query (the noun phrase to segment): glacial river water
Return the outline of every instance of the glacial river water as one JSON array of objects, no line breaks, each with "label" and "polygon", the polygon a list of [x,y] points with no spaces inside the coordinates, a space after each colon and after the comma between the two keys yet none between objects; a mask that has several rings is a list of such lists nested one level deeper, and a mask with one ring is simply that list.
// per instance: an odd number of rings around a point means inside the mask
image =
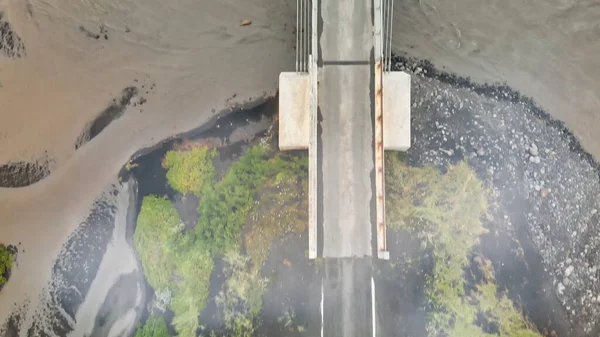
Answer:
[{"label": "glacial river water", "polygon": [[[0,296],[0,322],[19,309],[26,325],[30,327],[42,305],[56,301],[48,291],[57,258],[77,229],[99,219],[88,217],[106,204],[112,206],[99,216],[114,224],[111,233],[123,232],[129,196],[135,185],[125,185],[120,193],[114,193],[118,173],[133,153],[167,138],[211,122],[218,126],[217,116],[276,91],[278,73],[294,69],[295,1],[252,0],[248,1],[218,0],[203,1],[117,0],[0,0],[0,165],[18,161],[41,164],[48,171],[39,183],[16,189],[0,188],[0,242],[20,244],[18,266]],[[507,1],[497,0],[398,0],[394,1],[393,48],[396,54],[430,60],[438,69],[470,77],[475,83],[501,82],[533,99],[542,109],[565,124],[593,156],[600,157],[600,55],[600,5],[594,0]],[[118,105],[128,87],[136,90],[117,119],[86,144],[79,143],[98,115]],[[549,246],[541,254],[560,271],[569,253]],[[128,257],[118,273],[134,274],[137,269],[122,238],[112,243]],[[582,251],[597,242],[594,230],[587,241],[574,234]],[[83,305],[93,311],[100,308],[105,298]],[[92,320],[83,320],[77,331],[91,331]],[[564,243],[576,230],[564,227]],[[581,221],[597,226],[597,217],[591,220],[581,215]],[[568,169],[555,178],[569,182]],[[544,235],[534,231],[539,246],[544,244]],[[587,264],[600,263],[595,253]],[[239,26],[242,20],[253,21],[250,26]],[[136,317],[130,313],[125,318],[132,322]]]}]

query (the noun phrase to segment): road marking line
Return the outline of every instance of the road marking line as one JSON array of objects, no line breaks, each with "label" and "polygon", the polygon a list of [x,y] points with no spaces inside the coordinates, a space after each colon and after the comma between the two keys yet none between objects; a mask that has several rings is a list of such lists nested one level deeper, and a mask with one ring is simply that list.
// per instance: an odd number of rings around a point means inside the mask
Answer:
[{"label": "road marking line", "polygon": [[325,336],[324,335],[324,315],[323,311],[324,305],[324,290],[323,281],[322,279],[321,292],[321,300],[320,304],[321,314],[321,337]]},{"label": "road marking line", "polygon": [[375,337],[377,336],[376,331],[376,318],[375,299],[375,285],[373,276],[371,280],[372,296],[372,325],[373,337]]}]

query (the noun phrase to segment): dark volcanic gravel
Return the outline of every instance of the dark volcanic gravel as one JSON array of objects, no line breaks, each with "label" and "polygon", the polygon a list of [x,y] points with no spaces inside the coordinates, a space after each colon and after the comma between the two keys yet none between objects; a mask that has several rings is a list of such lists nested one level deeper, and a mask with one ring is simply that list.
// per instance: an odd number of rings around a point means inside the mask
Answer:
[{"label": "dark volcanic gravel", "polygon": [[[600,267],[598,217],[600,187],[598,165],[592,157],[582,149],[577,140],[561,122],[553,120],[530,99],[521,96],[507,86],[477,85],[464,78],[438,71],[430,63],[395,57],[394,69],[406,71],[412,74],[412,147],[408,153],[409,162],[414,165],[432,164],[444,169],[448,164],[466,160],[490,186],[498,201],[493,230],[502,234],[495,238],[483,238],[481,250],[496,257],[495,265],[500,283],[512,292],[511,296],[524,302],[525,310],[541,330],[554,331],[564,336],[598,336],[597,322],[600,317]],[[506,259],[509,251],[521,248],[525,257]],[[502,235],[516,243],[501,244]],[[523,282],[530,284],[516,285]]]}]

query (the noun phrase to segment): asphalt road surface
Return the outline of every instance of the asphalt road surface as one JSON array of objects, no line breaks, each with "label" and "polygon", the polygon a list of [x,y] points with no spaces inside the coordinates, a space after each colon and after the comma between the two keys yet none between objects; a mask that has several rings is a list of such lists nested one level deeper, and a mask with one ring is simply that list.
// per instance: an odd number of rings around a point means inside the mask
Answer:
[{"label": "asphalt road surface", "polygon": [[326,261],[325,274],[323,284],[323,337],[368,337],[373,336],[372,311],[373,307],[371,281],[372,269],[370,259],[335,259]]},{"label": "asphalt road surface", "polygon": [[369,61],[371,50],[373,46],[373,24],[371,16],[372,8],[372,0],[338,0],[334,1],[320,1],[321,11],[322,27],[319,35],[320,53],[324,61]]}]

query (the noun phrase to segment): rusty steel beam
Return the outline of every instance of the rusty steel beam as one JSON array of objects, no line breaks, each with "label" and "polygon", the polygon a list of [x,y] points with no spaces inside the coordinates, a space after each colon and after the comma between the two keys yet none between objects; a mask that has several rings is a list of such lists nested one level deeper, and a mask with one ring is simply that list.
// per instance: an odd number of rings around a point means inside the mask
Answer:
[{"label": "rusty steel beam", "polygon": [[317,72],[318,72],[316,63],[318,55],[317,40],[317,7],[319,2],[316,0],[311,0],[311,7],[312,12],[311,19],[311,51],[309,58],[310,96],[309,135],[309,215],[309,227],[308,231],[309,241],[309,259],[313,259],[317,257],[318,232],[317,227],[317,223],[318,219],[317,214],[318,195],[317,178],[318,163],[317,160],[317,125],[318,121],[317,110],[318,106],[317,93]]},{"label": "rusty steel beam", "polygon": [[388,260],[389,256],[387,249],[385,214],[385,196],[384,155],[383,132],[383,66],[381,58],[375,65],[375,143],[375,165],[376,173],[375,177],[377,221],[376,225],[377,229],[377,253],[379,258]]},{"label": "rusty steel beam", "polygon": [[384,10],[382,0],[374,0],[374,49],[375,67],[374,71],[375,87],[374,107],[375,127],[375,168],[376,172],[375,176],[376,210],[377,252],[378,258],[383,259],[389,259],[389,253],[387,250],[387,245],[385,215],[385,180],[383,132],[383,72],[384,74],[383,64],[384,60],[383,55],[384,51],[383,40],[383,21]]}]

